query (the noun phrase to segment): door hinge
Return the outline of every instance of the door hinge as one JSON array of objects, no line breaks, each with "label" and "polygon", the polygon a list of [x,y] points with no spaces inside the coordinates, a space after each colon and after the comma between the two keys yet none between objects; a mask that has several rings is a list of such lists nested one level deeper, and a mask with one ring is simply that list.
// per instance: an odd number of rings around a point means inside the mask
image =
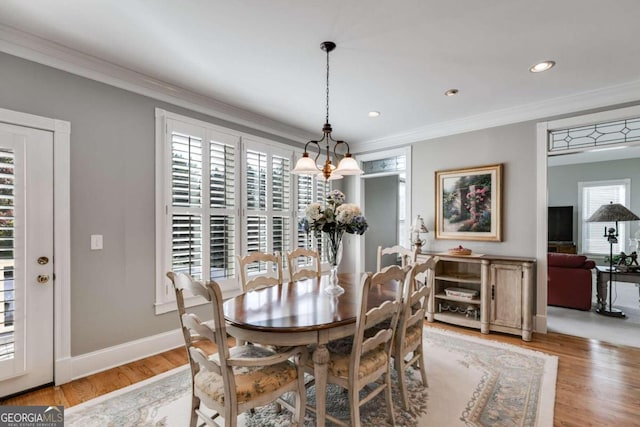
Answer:
[{"label": "door hinge", "polygon": [[496,285],[492,284],[491,291],[491,299],[494,300],[495,298],[495,286]]}]

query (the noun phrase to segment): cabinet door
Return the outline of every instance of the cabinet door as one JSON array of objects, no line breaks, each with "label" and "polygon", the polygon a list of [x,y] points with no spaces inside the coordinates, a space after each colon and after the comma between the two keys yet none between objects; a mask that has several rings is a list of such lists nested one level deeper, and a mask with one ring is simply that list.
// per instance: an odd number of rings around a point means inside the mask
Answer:
[{"label": "cabinet door", "polygon": [[491,300],[490,323],[496,325],[514,328],[522,328],[522,301],[523,269],[521,265],[501,264],[491,264]]}]

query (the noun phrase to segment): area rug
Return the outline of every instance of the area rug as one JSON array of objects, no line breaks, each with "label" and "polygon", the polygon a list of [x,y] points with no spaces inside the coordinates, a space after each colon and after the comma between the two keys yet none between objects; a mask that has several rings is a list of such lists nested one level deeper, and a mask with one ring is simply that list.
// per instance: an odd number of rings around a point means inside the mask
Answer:
[{"label": "area rug", "polygon": [[[552,426],[557,368],[557,357],[493,341],[490,335],[483,339],[425,326],[429,388],[423,388],[418,370],[408,372],[411,410],[403,411],[397,387],[393,390],[396,426]],[[65,414],[65,425],[82,427],[133,426],[189,426],[190,378],[186,367],[182,367],[68,409]],[[253,414],[242,414],[238,424],[245,427],[289,425],[290,414],[285,411],[277,413],[273,404],[259,409]],[[383,397],[379,396],[361,408],[362,426],[387,426]],[[327,410],[343,419],[348,417],[347,395],[337,387],[330,387],[327,397]],[[315,419],[310,414],[305,421],[305,426],[315,426]],[[313,389],[309,389],[309,400],[314,401]]]},{"label": "area rug", "polygon": [[598,340],[612,344],[640,347],[640,306],[638,289],[635,284],[622,282],[614,282],[613,295],[613,307],[620,309],[626,314],[625,318],[606,317],[596,313],[595,285],[594,287],[593,306],[590,311],[585,311],[553,306],[547,306],[547,325],[548,331]]}]

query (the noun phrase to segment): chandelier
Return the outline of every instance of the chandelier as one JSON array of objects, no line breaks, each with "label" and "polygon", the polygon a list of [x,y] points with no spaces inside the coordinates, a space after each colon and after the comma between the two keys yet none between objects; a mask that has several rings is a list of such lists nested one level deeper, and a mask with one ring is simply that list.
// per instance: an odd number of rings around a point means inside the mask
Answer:
[{"label": "chandelier", "polygon": [[[331,180],[340,179],[347,175],[358,175],[364,173],[350,154],[349,146],[345,141],[339,140],[334,140],[331,135],[332,129],[329,119],[329,53],[336,48],[336,44],[330,41],[326,41],[321,44],[321,49],[326,52],[326,118],[325,123],[322,129],[323,135],[319,140],[311,140],[306,143],[302,157],[298,160],[295,167],[292,171],[293,174],[302,175],[321,175],[327,180]],[[332,162],[332,157],[337,163],[339,156],[337,149],[342,145],[346,146],[346,152],[342,157],[336,167]],[[318,166],[317,161],[325,146],[326,158],[323,166]],[[314,144],[318,151],[313,160],[310,156],[308,150],[310,144]],[[332,152],[330,148],[331,143],[334,143]]]}]

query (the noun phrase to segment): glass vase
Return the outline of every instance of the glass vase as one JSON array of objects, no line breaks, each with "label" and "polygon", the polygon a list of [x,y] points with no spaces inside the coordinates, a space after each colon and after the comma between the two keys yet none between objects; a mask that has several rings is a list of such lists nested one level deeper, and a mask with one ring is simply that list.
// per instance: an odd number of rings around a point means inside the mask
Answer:
[{"label": "glass vase", "polygon": [[338,272],[338,268],[341,260],[342,254],[342,241],[340,240],[335,246],[330,244],[329,247],[328,257],[329,257],[330,268],[329,285],[325,288],[325,292],[331,295],[336,296],[341,294],[345,292],[344,288],[339,285]]}]

